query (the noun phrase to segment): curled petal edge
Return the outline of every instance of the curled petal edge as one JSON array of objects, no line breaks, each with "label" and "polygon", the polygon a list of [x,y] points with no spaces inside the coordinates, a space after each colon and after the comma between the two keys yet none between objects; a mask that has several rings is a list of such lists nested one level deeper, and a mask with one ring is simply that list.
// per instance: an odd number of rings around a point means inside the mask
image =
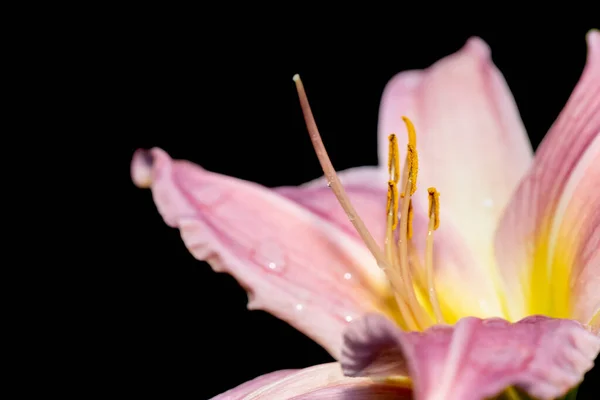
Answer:
[{"label": "curled petal edge", "polygon": [[[500,318],[482,319],[471,317],[462,319],[454,326],[435,326],[423,332],[404,332],[380,315],[371,314],[351,324],[345,333],[341,362],[345,374],[351,376],[371,376],[380,377],[382,371],[391,375],[407,375],[412,379],[415,395],[417,399],[476,400],[497,395],[512,385],[518,387],[535,397],[544,400],[551,400],[564,395],[583,380],[584,374],[593,367],[593,362],[600,349],[600,339],[576,321],[536,316],[529,317],[512,324]],[[398,359],[391,364],[389,354],[395,354]]]}]

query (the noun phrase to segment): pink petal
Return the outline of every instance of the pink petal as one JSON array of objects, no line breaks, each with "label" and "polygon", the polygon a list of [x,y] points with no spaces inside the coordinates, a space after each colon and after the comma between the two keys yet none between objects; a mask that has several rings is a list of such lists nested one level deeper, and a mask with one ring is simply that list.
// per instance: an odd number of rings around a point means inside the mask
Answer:
[{"label": "pink petal", "polygon": [[246,383],[217,396],[212,400],[232,400],[251,399],[270,400],[293,399],[297,400],[304,399],[356,400],[365,399],[374,399],[378,400],[393,399],[399,400],[412,398],[410,389],[397,386],[373,383],[370,379],[360,378],[350,378],[343,376],[339,363],[329,363],[293,371],[289,370],[272,373]]},{"label": "pink petal", "polygon": [[494,268],[493,249],[493,235],[502,211],[517,184],[531,163],[531,147],[514,101],[503,77],[491,60],[489,47],[480,38],[471,38],[461,50],[439,61],[425,70],[404,72],[397,75],[388,83],[383,95],[380,112],[379,134],[380,138],[379,149],[380,164],[387,158],[387,135],[393,132],[399,135],[401,149],[405,149],[406,131],[401,116],[408,116],[416,126],[419,163],[418,191],[415,195],[415,212],[427,210],[426,188],[435,186],[441,194],[441,215],[440,236],[444,231],[457,242],[454,247],[464,254],[462,263],[451,262],[443,253],[437,256],[438,281],[446,285],[441,295],[450,297],[453,292],[461,292],[464,305],[457,307],[462,315],[493,316],[503,315],[497,296],[497,272]]},{"label": "pink petal", "polygon": [[[349,321],[368,311],[391,312],[393,301],[386,278],[362,243],[326,219],[272,191],[256,184],[213,173],[185,161],[174,161],[162,150],[154,148],[149,158],[142,150],[135,153],[132,165],[132,175],[137,182],[150,183],[157,208],[169,226],[179,228],[186,246],[197,259],[207,261],[215,271],[230,273],[249,293],[249,308],[265,310],[286,321],[312,338],[328,350],[334,357],[339,355],[343,330]],[[315,195],[308,189],[307,196]]]},{"label": "pink petal", "polygon": [[[385,233],[387,194],[387,176],[381,168],[368,166],[350,169],[337,174],[358,213],[373,236],[380,244],[384,243]],[[332,191],[328,188],[326,179],[323,177],[307,183],[299,187],[285,187],[275,188],[276,192],[307,208],[316,214],[342,228],[346,233],[359,239],[360,237],[340,205]]]},{"label": "pink petal", "polygon": [[[584,323],[590,322],[600,305],[600,293],[597,289],[600,283],[600,185],[600,32],[594,31],[588,34],[588,59],[582,75],[565,107],[539,147],[533,167],[521,184],[509,205],[499,227],[496,240],[497,258],[508,286],[513,319],[530,313],[541,313],[558,317],[574,317]],[[571,300],[569,295],[572,290],[574,295]]]},{"label": "pink petal", "polygon": [[389,372],[401,374],[406,372],[404,365],[408,367],[416,400],[445,399],[477,400],[497,395],[510,386],[517,386],[533,396],[542,400],[559,398],[580,383],[585,373],[593,367],[593,361],[600,350],[600,339],[589,332],[578,322],[537,316],[527,318],[513,324],[501,319],[491,319],[483,320],[472,317],[462,319],[454,326],[435,326],[422,333],[401,331],[381,315],[369,315],[350,325],[345,336],[343,355],[341,362],[344,372],[350,376],[367,376],[384,365],[389,365],[389,354],[393,351],[400,355],[396,369]]}]

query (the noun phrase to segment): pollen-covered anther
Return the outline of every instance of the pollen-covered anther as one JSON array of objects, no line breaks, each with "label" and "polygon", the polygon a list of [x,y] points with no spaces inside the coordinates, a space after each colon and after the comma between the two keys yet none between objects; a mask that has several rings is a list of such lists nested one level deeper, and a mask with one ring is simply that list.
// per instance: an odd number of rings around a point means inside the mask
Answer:
[{"label": "pollen-covered anther", "polygon": [[433,186],[428,189],[428,196],[429,202],[428,213],[429,217],[433,222],[433,230],[437,230],[439,226],[440,222],[439,213],[440,212],[439,207],[439,193]]},{"label": "pollen-covered anther", "polygon": [[407,157],[407,164],[409,181],[410,194],[411,196],[415,193],[417,185],[418,165],[418,156],[416,146],[416,132],[413,124],[408,117],[403,116],[402,118],[407,128],[408,134]]},{"label": "pollen-covered anther", "polygon": [[400,176],[399,150],[396,135],[392,133],[388,138],[389,143],[388,150],[388,170],[389,174],[388,189],[388,198],[386,212],[388,216],[388,224],[391,224],[391,234],[397,228],[399,200],[399,193],[398,184]]},{"label": "pollen-covered anther", "polygon": [[388,165],[389,179],[397,184],[399,182],[400,172],[400,166],[399,149],[396,135],[392,133],[388,138],[389,143],[388,150]]},{"label": "pollen-covered anther", "polygon": [[398,220],[398,215],[399,199],[397,183],[393,180],[388,180],[388,187],[387,202],[386,213],[392,225],[392,231],[396,229]]}]

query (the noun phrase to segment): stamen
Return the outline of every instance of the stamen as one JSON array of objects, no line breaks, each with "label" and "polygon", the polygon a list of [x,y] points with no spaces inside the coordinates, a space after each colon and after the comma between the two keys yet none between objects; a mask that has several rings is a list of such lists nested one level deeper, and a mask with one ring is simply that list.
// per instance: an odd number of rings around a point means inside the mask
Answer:
[{"label": "stamen", "polygon": [[385,250],[386,256],[391,268],[386,270],[386,274],[394,290],[394,294],[402,316],[408,330],[418,330],[418,326],[405,299],[401,295],[405,286],[399,273],[400,267],[400,261],[398,255],[398,251],[394,239],[394,233],[397,227],[398,217],[399,195],[397,184],[399,180],[400,171],[399,164],[399,151],[395,134],[390,134],[389,139],[388,167],[389,175],[386,212],[387,216],[385,244]]},{"label": "stamen", "polygon": [[308,132],[317,156],[329,185],[350,220],[381,268],[387,268],[388,264],[381,250],[362,220],[358,215],[343,187],[330,160],[323,143],[310,107],[303,84],[298,74],[293,77],[296,86],[301,106]]},{"label": "stamen", "polygon": [[403,187],[401,216],[399,238],[400,262],[400,267],[402,278],[404,285],[404,292],[417,323],[423,329],[429,326],[429,318],[415,296],[414,288],[408,258],[408,250],[409,230],[412,236],[412,225],[410,212],[411,204],[411,195],[416,191],[416,185],[418,162],[416,147],[416,135],[414,127],[407,117],[402,117],[407,127],[408,135],[408,148],[402,182]]},{"label": "stamen", "polygon": [[433,274],[433,232],[438,229],[440,221],[439,214],[439,194],[435,188],[431,187],[428,190],[429,208],[428,206],[429,222],[428,231],[426,241],[425,265],[427,280],[429,299],[432,306],[437,323],[441,323],[444,322],[436,292]]}]

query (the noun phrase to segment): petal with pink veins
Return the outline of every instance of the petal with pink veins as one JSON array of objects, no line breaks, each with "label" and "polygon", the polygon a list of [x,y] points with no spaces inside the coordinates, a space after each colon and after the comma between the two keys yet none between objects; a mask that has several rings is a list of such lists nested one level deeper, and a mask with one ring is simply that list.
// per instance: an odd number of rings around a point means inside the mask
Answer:
[{"label": "petal with pink veins", "polygon": [[532,168],[518,188],[501,221],[496,238],[496,257],[508,287],[512,318],[519,318],[525,315],[538,313],[558,317],[573,317],[587,325],[597,313],[600,306],[600,293],[597,289],[600,283],[600,32],[593,31],[588,34],[588,56],[586,65],[581,77],[563,110],[540,145]]},{"label": "petal with pink veins", "polygon": [[[437,62],[423,71],[409,71],[400,73],[391,79],[384,91],[380,110],[379,129],[379,159],[382,164],[387,158],[387,134],[397,133],[401,151],[407,147],[406,129],[401,118],[403,114],[412,120],[416,128],[419,159],[418,189],[413,199],[416,213],[427,214],[427,187],[436,187],[440,194],[440,229],[435,234],[453,238],[453,250],[462,255],[459,263],[455,256],[449,256],[438,248],[435,252],[435,266],[439,296],[448,301],[460,316],[472,315],[484,317],[505,315],[498,297],[500,281],[493,259],[493,235],[502,211],[516,186],[531,164],[532,150],[513,98],[503,77],[491,60],[489,47],[480,38],[471,38],[461,50]],[[418,245],[424,247],[425,237],[415,239]]]},{"label": "petal with pink veins", "polygon": [[[207,261],[215,271],[230,273],[249,293],[249,308],[265,310],[286,321],[319,343],[335,357],[339,355],[342,333],[348,322],[366,312],[375,311],[396,315],[395,304],[386,278],[362,243],[343,229],[335,218],[327,218],[327,213],[321,215],[302,205],[308,202],[302,191],[314,201],[321,195],[309,189],[295,189],[292,196],[296,202],[259,185],[207,171],[189,162],[172,160],[164,151],[156,148],[149,152],[139,150],[134,156],[132,163],[132,177],[139,186],[150,186],[156,206],[168,225],[179,229],[184,242],[195,258]],[[364,195],[355,191],[355,197],[360,198]]]},{"label": "petal with pink veins", "polygon": [[301,400],[318,399],[341,400],[394,400],[412,399],[410,388],[395,385],[375,383],[369,378],[353,378],[345,377],[338,363],[329,363],[293,371],[281,371],[263,376],[239,386],[213,398],[213,400],[275,400],[288,399]]},{"label": "petal with pink veins", "polygon": [[[515,386],[542,400],[558,399],[582,381],[585,373],[593,367],[593,361],[600,350],[600,339],[586,330],[581,324],[573,320],[553,319],[541,316],[529,317],[513,324],[498,318],[484,320],[473,317],[463,318],[454,326],[435,326],[423,332],[405,332],[399,329],[382,315],[371,314],[352,323],[345,334],[341,363],[345,374],[349,376],[370,376],[381,377],[382,371],[395,375],[408,374],[412,380],[415,400],[477,400],[498,395],[509,387]],[[396,359],[394,363],[390,363],[392,353]]]}]

